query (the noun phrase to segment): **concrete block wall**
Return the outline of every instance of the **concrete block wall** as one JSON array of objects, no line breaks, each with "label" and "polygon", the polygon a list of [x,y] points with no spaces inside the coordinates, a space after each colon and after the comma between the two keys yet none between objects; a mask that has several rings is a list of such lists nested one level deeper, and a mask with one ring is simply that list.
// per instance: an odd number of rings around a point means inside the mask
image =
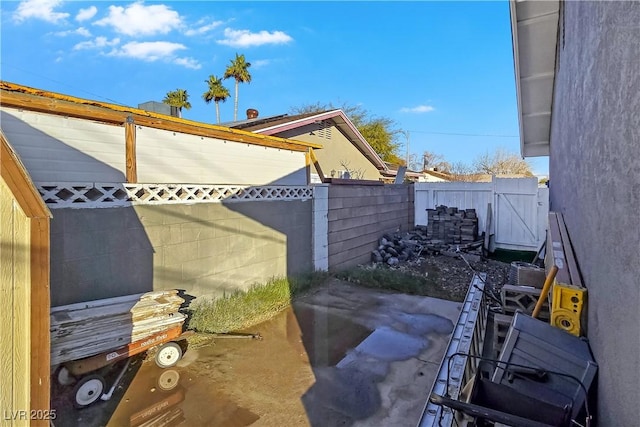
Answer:
[{"label": "concrete block wall", "polygon": [[414,218],[414,194],[413,185],[395,185],[375,186],[353,185],[330,185],[329,190],[328,223],[328,255],[330,272],[370,262],[371,251],[377,247],[378,240],[385,232],[407,231],[413,228]]},{"label": "concrete block wall", "polygon": [[183,205],[139,206],[123,208],[89,209],[57,209],[53,211],[51,238],[51,293],[53,306],[154,290],[177,288],[196,296],[217,296],[240,289],[247,289],[252,283],[263,283],[273,277],[284,276],[312,270],[312,200],[302,201],[256,201]]}]

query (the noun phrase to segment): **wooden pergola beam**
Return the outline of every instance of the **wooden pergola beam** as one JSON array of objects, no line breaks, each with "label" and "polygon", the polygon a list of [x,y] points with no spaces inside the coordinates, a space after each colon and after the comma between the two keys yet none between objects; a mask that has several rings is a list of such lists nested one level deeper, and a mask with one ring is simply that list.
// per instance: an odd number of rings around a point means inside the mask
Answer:
[{"label": "wooden pergola beam", "polygon": [[309,158],[311,162],[314,166],[318,174],[321,181],[322,183],[327,182],[324,174],[317,158],[312,148],[310,148],[309,151]]},{"label": "wooden pergola beam", "polygon": [[323,145],[258,134],[164,115],[133,108],[91,101],[38,90],[0,81],[0,106],[15,108],[89,120],[118,125],[124,125],[128,117],[132,117],[136,125],[199,136],[219,139],[228,141],[301,152],[305,152],[310,148],[322,148]]}]

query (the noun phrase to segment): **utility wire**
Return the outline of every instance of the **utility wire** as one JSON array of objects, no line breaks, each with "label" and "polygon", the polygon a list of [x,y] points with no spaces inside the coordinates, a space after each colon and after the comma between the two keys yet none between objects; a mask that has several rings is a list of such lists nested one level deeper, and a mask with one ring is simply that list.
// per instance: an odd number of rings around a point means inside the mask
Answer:
[{"label": "utility wire", "polygon": [[121,106],[129,106],[126,104],[101,95],[93,93],[66,83],[56,80],[50,78],[34,72],[10,65],[0,61],[0,67],[9,67],[21,72],[33,75],[34,76],[45,79],[50,81],[67,87],[87,94],[107,101]]},{"label": "utility wire", "polygon": [[442,132],[435,132],[416,130],[411,130],[407,132],[416,133],[428,134],[439,135],[464,136],[477,137],[488,137],[511,138],[519,138],[519,135],[512,135],[490,134],[478,134],[464,133]]}]

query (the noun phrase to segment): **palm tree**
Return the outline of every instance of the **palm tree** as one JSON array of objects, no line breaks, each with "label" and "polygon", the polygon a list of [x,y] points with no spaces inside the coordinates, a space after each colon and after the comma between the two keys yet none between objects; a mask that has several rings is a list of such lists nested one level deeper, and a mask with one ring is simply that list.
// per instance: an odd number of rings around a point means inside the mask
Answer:
[{"label": "palm tree", "polygon": [[210,75],[208,80],[204,80],[208,85],[208,90],[204,92],[202,96],[205,102],[208,104],[212,101],[215,101],[217,123],[219,124],[220,122],[219,101],[225,102],[230,95],[228,90],[222,83],[222,79],[221,79],[214,75]]},{"label": "palm tree", "polygon": [[234,121],[237,121],[238,103],[238,91],[239,83],[251,83],[251,76],[247,69],[252,65],[250,63],[246,62],[244,54],[239,56],[236,52],[236,56],[235,60],[231,60],[231,64],[226,68],[223,79],[234,77],[235,81],[235,89],[234,112]]},{"label": "palm tree", "polygon": [[182,116],[182,108],[191,109],[191,105],[188,101],[189,96],[186,90],[182,89],[177,89],[174,91],[168,91],[163,101],[163,102],[178,109],[178,117],[181,118]]}]

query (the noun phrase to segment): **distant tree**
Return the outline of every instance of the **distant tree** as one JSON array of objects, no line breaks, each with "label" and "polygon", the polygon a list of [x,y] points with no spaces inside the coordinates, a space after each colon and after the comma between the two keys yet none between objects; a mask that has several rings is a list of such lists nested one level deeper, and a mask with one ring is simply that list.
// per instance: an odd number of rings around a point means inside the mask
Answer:
[{"label": "distant tree", "polygon": [[385,117],[373,116],[366,110],[363,107],[346,104],[337,107],[330,103],[324,104],[317,102],[314,104],[308,104],[290,108],[290,114],[299,114],[316,113],[338,109],[342,109],[343,111],[373,149],[384,161],[396,164],[403,164],[406,162],[400,158],[399,151],[400,145],[397,141],[400,132],[396,127],[396,123],[391,119]]},{"label": "distant tree", "polygon": [[424,151],[420,159],[417,154],[410,154],[410,169],[415,170],[424,170],[431,169],[436,170],[442,172],[446,172],[451,169],[451,165],[449,162],[445,161],[444,157],[440,154],[428,151]]},{"label": "distant tree", "polygon": [[350,167],[350,161],[344,160],[340,160],[340,164],[344,171],[346,172],[349,179],[355,179],[359,180],[364,179],[365,170],[361,169],[354,169]]},{"label": "distant tree", "polygon": [[495,175],[518,175],[533,176],[530,164],[518,155],[507,151],[503,149],[499,149],[492,153],[486,153],[477,157],[473,163],[473,167],[477,173],[481,173]]},{"label": "distant tree", "polygon": [[177,108],[178,110],[178,117],[182,117],[182,108],[191,109],[191,105],[188,100],[189,95],[186,90],[182,89],[177,89],[174,91],[169,91],[163,100],[163,104],[164,103]]},{"label": "distant tree", "polygon": [[212,101],[215,103],[216,111],[216,115],[217,123],[220,123],[219,101],[225,102],[230,95],[228,89],[222,84],[222,80],[214,75],[210,75],[208,80],[205,80],[205,83],[207,83],[208,87],[207,91],[204,92],[202,96],[205,102],[208,104]]},{"label": "distant tree", "polygon": [[236,52],[236,56],[235,60],[231,60],[231,64],[227,68],[223,76],[223,79],[231,78],[235,78],[235,88],[234,111],[234,121],[237,121],[238,103],[238,93],[239,83],[251,83],[251,75],[248,70],[252,63],[246,62],[244,54],[239,56]]},{"label": "distant tree", "polygon": [[464,181],[469,182],[476,181],[478,177],[474,172],[472,167],[466,163],[462,162],[456,162],[451,164],[450,164],[446,173],[448,173],[453,181]]}]

